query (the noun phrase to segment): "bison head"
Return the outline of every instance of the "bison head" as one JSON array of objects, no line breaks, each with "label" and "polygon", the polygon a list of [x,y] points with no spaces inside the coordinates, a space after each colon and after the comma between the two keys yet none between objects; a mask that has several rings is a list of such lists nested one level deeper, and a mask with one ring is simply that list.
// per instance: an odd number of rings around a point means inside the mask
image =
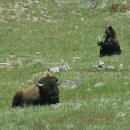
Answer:
[{"label": "bison head", "polygon": [[60,83],[60,81],[58,80],[59,79],[53,76],[49,76],[47,77],[41,78],[40,80],[36,82],[36,87],[37,85],[40,91],[41,99],[41,103],[47,102],[45,103],[49,104],[55,104],[59,102],[59,91],[58,86]]}]

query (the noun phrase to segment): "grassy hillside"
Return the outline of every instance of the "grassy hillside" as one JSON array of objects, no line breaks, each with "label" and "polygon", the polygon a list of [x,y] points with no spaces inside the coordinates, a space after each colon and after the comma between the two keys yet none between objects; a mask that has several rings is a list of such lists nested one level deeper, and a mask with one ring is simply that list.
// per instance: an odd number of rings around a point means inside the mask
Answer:
[{"label": "grassy hillside", "polygon": [[[1,63],[5,62],[11,64],[8,66],[4,66],[0,65],[0,120],[0,130],[13,130],[17,129],[26,130],[86,130],[129,130],[130,128],[129,124],[130,120],[130,53],[129,49],[130,37],[130,14],[126,5],[117,7],[113,9],[112,2],[110,1],[106,3],[100,0],[97,4],[97,8],[91,8],[91,3],[86,0],[10,0],[0,0],[0,61]],[[67,62],[71,69],[66,71],[60,71],[60,74],[53,74],[56,76],[61,78],[63,83],[59,86],[60,92],[60,103],[58,105],[29,107],[12,109],[11,106],[12,99],[16,91],[24,89],[32,84],[34,78],[38,78],[45,71],[50,67],[56,66],[64,61]],[[104,27],[111,25],[118,32],[118,36],[122,50],[122,54],[118,56],[105,57],[101,58],[99,56],[99,48],[97,45],[98,36],[103,36]],[[112,66],[116,69],[105,69],[103,68],[99,69],[94,66],[99,62],[97,61],[103,61],[106,66]],[[79,82],[80,85],[75,89],[65,87],[65,83],[67,80],[70,84]],[[124,68],[120,69],[120,64],[123,64]],[[121,0],[118,3],[122,5]]]}]

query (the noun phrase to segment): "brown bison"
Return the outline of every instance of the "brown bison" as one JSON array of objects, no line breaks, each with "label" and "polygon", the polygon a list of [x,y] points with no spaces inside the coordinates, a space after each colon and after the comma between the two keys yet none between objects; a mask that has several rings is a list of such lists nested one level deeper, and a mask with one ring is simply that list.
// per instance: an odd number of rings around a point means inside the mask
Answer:
[{"label": "brown bison", "polygon": [[57,78],[53,76],[48,76],[50,75],[47,76],[42,78],[38,81],[34,85],[23,91],[21,91],[17,92],[13,98],[12,104],[12,108],[13,107],[21,106],[22,107],[26,105],[26,106],[31,105],[38,105],[55,104],[59,102],[59,90],[58,88],[59,82],[58,78]]},{"label": "brown bison", "polygon": [[99,40],[98,44],[100,47],[100,57],[104,56],[108,56],[116,54],[120,54],[121,52],[120,45],[117,39],[116,33],[114,29],[110,26],[108,27],[106,27],[104,36],[105,40],[103,41]]}]

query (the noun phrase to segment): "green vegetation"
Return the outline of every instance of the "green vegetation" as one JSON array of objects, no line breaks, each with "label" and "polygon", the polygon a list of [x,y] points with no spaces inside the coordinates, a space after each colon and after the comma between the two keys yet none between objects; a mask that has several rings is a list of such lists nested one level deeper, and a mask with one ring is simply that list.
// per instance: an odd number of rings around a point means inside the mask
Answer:
[{"label": "green vegetation", "polygon": [[[125,8],[125,12],[120,10],[112,11],[111,8],[112,2],[110,1],[104,4],[103,0],[98,2],[96,8],[89,8],[88,4],[86,0],[27,0],[0,0],[0,62],[6,62],[11,63],[11,66],[5,67],[0,66],[0,112],[0,129],[3,130],[45,130],[122,130],[129,130],[130,128],[129,124],[130,120],[130,53],[129,49],[130,37],[130,17],[129,8]],[[59,87],[60,91],[60,104],[49,106],[32,106],[25,108],[20,108],[12,109],[11,106],[12,99],[16,91],[22,90],[30,85],[34,77],[38,77],[41,73],[45,71],[50,67],[56,66],[63,61],[63,60],[68,63],[71,69],[67,71],[60,71],[60,77],[63,81]],[[117,32],[122,50],[122,54],[109,57],[99,58],[99,48],[97,45],[98,36],[103,36],[104,27],[111,25]],[[64,87],[64,80],[76,81],[80,81],[83,83],[77,88],[73,89]],[[95,69],[94,65],[101,60],[104,62],[106,66],[114,66],[116,70]],[[103,86],[95,87],[95,84],[100,82],[104,82]],[[119,69],[120,64],[124,64],[124,70]],[[121,0],[117,2],[122,5]],[[54,75],[59,76],[59,73]]]}]

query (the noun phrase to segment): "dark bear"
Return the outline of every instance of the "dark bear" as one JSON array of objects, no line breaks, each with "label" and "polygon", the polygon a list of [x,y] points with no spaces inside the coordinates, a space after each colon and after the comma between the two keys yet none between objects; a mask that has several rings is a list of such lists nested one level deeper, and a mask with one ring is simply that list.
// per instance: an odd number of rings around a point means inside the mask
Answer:
[{"label": "dark bear", "polygon": [[59,91],[58,86],[60,82],[57,77],[47,75],[47,77],[44,77],[39,80],[34,84],[36,85],[33,85],[23,91],[18,91],[14,96],[12,102],[12,107],[16,107],[19,106],[24,107],[26,104],[26,106],[31,105],[44,105],[49,104],[47,105],[59,103]]},{"label": "dark bear", "polygon": [[113,30],[112,26],[108,26],[110,27],[105,27],[105,31],[104,36],[105,40],[103,41],[99,40],[98,43],[98,44],[100,47],[100,57],[105,56],[110,56],[116,54],[118,54],[118,56],[121,52],[120,45],[117,39],[116,33],[114,29]]}]

